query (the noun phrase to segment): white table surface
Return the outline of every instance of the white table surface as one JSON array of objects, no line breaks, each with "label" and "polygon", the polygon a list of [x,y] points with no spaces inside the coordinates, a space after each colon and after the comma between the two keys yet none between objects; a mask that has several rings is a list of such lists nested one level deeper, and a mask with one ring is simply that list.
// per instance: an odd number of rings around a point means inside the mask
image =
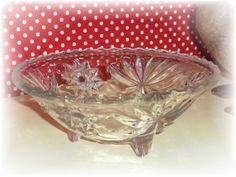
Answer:
[{"label": "white table surface", "polygon": [[[64,132],[56,128],[43,119],[46,115],[41,116],[37,113],[39,109],[35,112],[24,103],[32,104],[29,97],[25,96],[10,98],[1,99],[4,122],[1,129],[4,134],[3,153],[2,161],[4,173],[9,174],[35,174],[39,175],[44,174],[77,174],[77,176],[141,176],[143,175],[156,176],[160,174],[169,175],[201,175],[228,176],[234,174],[232,133],[234,120],[234,116],[224,112],[224,107],[231,105],[234,100],[224,99],[214,96],[208,91],[203,95],[182,115],[169,127],[161,134],[155,137],[152,150],[145,158],[137,158],[130,147],[125,145],[110,145],[98,144],[81,140],[75,143],[71,143]],[[221,83],[231,83],[223,78],[218,85]]]}]

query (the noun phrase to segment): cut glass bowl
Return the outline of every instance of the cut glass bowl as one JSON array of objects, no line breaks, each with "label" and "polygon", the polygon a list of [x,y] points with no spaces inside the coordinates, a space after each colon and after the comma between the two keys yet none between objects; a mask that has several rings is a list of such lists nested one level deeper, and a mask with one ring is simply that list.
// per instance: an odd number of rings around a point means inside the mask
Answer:
[{"label": "cut glass bowl", "polygon": [[129,144],[138,156],[144,156],[149,152],[154,135],[162,132],[163,128],[171,124],[179,116],[204,92],[216,82],[219,74],[218,68],[212,63],[205,60],[193,56],[160,50],[144,49],[126,49],[111,48],[113,49],[77,50],[66,52],[55,53],[31,59],[24,62],[16,67],[13,72],[13,81],[17,87],[34,98],[46,111],[49,115],[68,130],[68,136],[70,140],[75,141],[80,137],[84,139],[100,143],[123,144]]}]

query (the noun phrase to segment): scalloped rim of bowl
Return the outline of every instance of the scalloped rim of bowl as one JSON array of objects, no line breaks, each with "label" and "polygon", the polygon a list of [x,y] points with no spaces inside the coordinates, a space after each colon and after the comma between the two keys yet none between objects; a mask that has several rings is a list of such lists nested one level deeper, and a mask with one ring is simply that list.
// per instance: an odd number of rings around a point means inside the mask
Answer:
[{"label": "scalloped rim of bowl", "polygon": [[[218,80],[220,73],[220,71],[217,65],[216,65],[211,61],[206,60],[204,57],[200,58],[196,56],[187,54],[185,53],[180,53],[176,51],[169,51],[162,49],[153,49],[147,48],[149,49],[139,48],[105,48],[99,47],[101,48],[93,49],[87,48],[82,50],[78,49],[76,49],[68,51],[61,51],[57,53],[53,52],[45,55],[39,55],[39,56],[28,59],[23,62],[19,64],[13,69],[12,76],[12,80],[15,85],[21,90],[26,93],[32,96],[41,97],[39,98],[53,99],[58,98],[61,96],[56,96],[56,97],[51,93],[48,91],[43,91],[36,88],[33,88],[28,86],[22,82],[18,74],[20,70],[28,64],[32,63],[38,60],[42,60],[51,57],[59,56],[63,54],[67,54],[75,52],[79,53],[83,53],[107,51],[109,52],[114,51],[122,51],[127,52],[132,51],[139,52],[143,52],[155,55],[160,54],[176,56],[178,58],[186,59],[188,60],[209,68],[211,69],[212,75],[213,76],[208,79],[204,80],[202,84],[198,86],[189,87],[182,89],[173,89],[167,92],[161,93],[164,94],[168,94],[174,91],[179,92],[181,92],[198,89],[204,87],[210,87],[214,85]],[[141,96],[144,97],[148,96],[154,93],[152,93],[143,95]],[[130,100],[129,96],[125,96],[128,97],[124,100]]]}]

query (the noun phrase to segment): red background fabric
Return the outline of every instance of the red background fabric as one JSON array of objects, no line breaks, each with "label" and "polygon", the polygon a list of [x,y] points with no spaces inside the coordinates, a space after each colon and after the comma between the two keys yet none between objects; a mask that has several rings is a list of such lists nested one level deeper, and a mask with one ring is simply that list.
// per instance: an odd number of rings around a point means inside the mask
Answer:
[{"label": "red background fabric", "polygon": [[115,47],[120,48],[128,47],[131,48],[145,48],[164,49],[209,58],[208,54],[194,27],[195,23],[194,18],[194,13],[195,9],[194,4],[178,2],[158,3],[134,3],[116,2],[112,3],[100,2],[81,3],[17,3],[9,4],[5,7],[2,15],[3,19],[3,66],[1,78],[3,85],[1,92],[4,95],[9,97],[24,94],[18,90],[12,82],[11,77],[12,71],[15,66],[27,59],[45,54],[67,50],[104,47],[105,48]]}]

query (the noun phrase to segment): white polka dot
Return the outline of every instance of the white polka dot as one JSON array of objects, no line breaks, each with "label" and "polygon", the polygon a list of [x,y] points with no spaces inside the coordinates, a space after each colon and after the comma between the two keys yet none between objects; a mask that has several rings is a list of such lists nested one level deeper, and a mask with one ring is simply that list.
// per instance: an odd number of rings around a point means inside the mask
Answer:
[{"label": "white polka dot", "polygon": [[17,18],[21,17],[20,16],[20,14],[16,13],[15,16]]},{"label": "white polka dot", "polygon": [[49,22],[47,23],[52,23],[52,19],[50,18],[49,17],[47,21]]},{"label": "white polka dot", "polygon": [[54,42],[56,42],[60,41],[59,40],[58,36],[57,38],[56,36],[54,40],[56,41]]},{"label": "white polka dot", "polygon": [[21,30],[20,26],[19,28],[18,26],[16,29],[17,32],[20,32]]},{"label": "white polka dot", "polygon": [[138,35],[137,37],[136,35],[135,40],[138,41],[139,39]]},{"label": "white polka dot", "polygon": [[107,15],[105,15],[104,18],[107,19],[110,17]]},{"label": "white polka dot", "polygon": [[65,12],[65,15],[69,15],[70,13],[67,9]]},{"label": "white polka dot", "polygon": [[41,28],[43,29],[41,30],[43,30],[47,29],[46,28],[45,24],[44,26],[43,24]]},{"label": "white polka dot", "polygon": [[157,33],[154,37],[156,40],[158,37]]},{"label": "white polka dot", "polygon": [[94,17],[94,20],[97,20],[98,18],[98,16],[96,14]]},{"label": "white polka dot", "polygon": [[64,45],[66,44],[62,43],[59,45],[63,48],[66,46]]},{"label": "white polka dot", "polygon": [[44,17],[45,16],[45,12],[41,12],[41,16]]},{"label": "white polka dot", "polygon": [[83,33],[87,33],[87,29],[85,27],[83,30]]},{"label": "white polka dot", "polygon": [[131,35],[133,36],[134,35],[134,31],[131,31],[130,34]]},{"label": "white polka dot", "polygon": [[47,55],[47,51],[45,51],[44,50],[43,55]]},{"label": "white polka dot", "polygon": [[11,52],[15,53],[14,52],[17,50],[15,48],[11,48]]},{"label": "white polka dot", "polygon": [[17,43],[17,45],[21,45],[22,43],[23,42],[19,40],[15,43]]},{"label": "white polka dot", "polygon": [[163,40],[159,40],[159,43],[162,44],[163,42]]},{"label": "white polka dot", "polygon": [[36,36],[39,37],[40,35],[40,33],[38,32],[36,32]]},{"label": "white polka dot", "polygon": [[136,13],[135,16],[136,17],[138,18],[140,15],[139,13]]},{"label": "white polka dot", "polygon": [[52,36],[53,32],[52,34],[52,31],[49,31],[48,34],[50,36]]},{"label": "white polka dot", "polygon": [[113,37],[114,37],[114,33],[110,33],[110,36]]},{"label": "white polka dot", "polygon": [[140,34],[144,34],[144,31],[142,30],[141,29]]},{"label": "white polka dot", "polygon": [[72,45],[73,46],[75,47],[76,46],[76,42],[73,42]]},{"label": "white polka dot", "polygon": [[53,47],[53,45],[51,44],[49,44],[49,48],[52,49]]},{"label": "white polka dot", "polygon": [[100,34],[100,38],[103,38],[104,36],[104,34]]},{"label": "white polka dot", "polygon": [[119,18],[119,14],[116,14],[115,17],[117,20]]},{"label": "white polka dot", "polygon": [[123,36],[124,36],[124,32],[121,32],[120,35]]},{"label": "white polka dot", "polygon": [[82,36],[80,34],[77,38],[79,39],[77,40],[81,40],[82,38]]},{"label": "white polka dot", "polygon": [[87,20],[87,17],[85,16],[84,15],[82,19],[85,21]]},{"label": "white polka dot", "polygon": [[117,39],[116,37],[115,42],[117,42],[118,44],[119,40],[118,37]]},{"label": "white polka dot", "polygon": [[34,8],[36,11],[39,10],[39,6],[35,5]]},{"label": "white polka dot", "polygon": [[[19,56],[17,57],[22,58],[23,55],[21,53],[17,55]],[[17,63],[15,61],[11,61],[15,63],[14,64],[12,63],[14,65]]]},{"label": "white polka dot", "polygon": [[34,40],[32,38],[30,41],[30,44],[34,44]]},{"label": "white polka dot", "polygon": [[8,60],[10,58],[9,55],[5,55],[5,59]]},{"label": "white polka dot", "polygon": [[24,6],[22,6],[21,9],[22,11],[26,11],[26,7]]},{"label": "white polka dot", "polygon": [[35,19],[35,23],[38,24],[39,23],[39,19]]},{"label": "white polka dot", "polygon": [[61,35],[64,35],[65,32],[62,30],[60,32]]},{"label": "white polka dot", "polygon": [[26,45],[24,48],[25,51],[28,51],[28,47]]},{"label": "white polka dot", "polygon": [[34,57],[35,55],[35,53],[33,52],[31,52],[31,57]]},{"label": "white polka dot", "polygon": [[161,32],[163,32],[163,29],[161,28],[158,30]]},{"label": "white polka dot", "polygon": [[70,28],[70,24],[66,24],[66,28]]},{"label": "white polka dot", "polygon": [[99,13],[103,13],[103,9],[99,9]]},{"label": "white polka dot", "polygon": [[6,68],[6,72],[9,73],[10,73],[11,69],[10,71],[10,68]]},{"label": "white polka dot", "polygon": [[181,19],[183,17],[180,15],[179,14],[178,19]]},{"label": "white polka dot", "polygon": [[16,61],[12,61],[12,64],[13,66],[16,65]]},{"label": "white polka dot", "polygon": [[54,16],[57,16],[58,14],[57,10],[56,12],[55,10],[53,13]]},{"label": "white polka dot", "polygon": [[29,29],[31,31],[33,31],[34,27],[33,29],[33,26],[30,26]]},{"label": "white polka dot", "polygon": [[120,23],[123,24],[124,24],[124,20],[121,20]]},{"label": "white polka dot", "polygon": [[86,45],[89,43],[86,41],[85,40],[83,44]]},{"label": "white polka dot", "polygon": [[14,24],[14,22],[13,21],[9,21],[9,25],[13,26]]},{"label": "white polka dot", "polygon": [[58,29],[58,25],[56,23],[54,26],[54,29]]},{"label": "white polka dot", "polygon": [[14,34],[11,34],[10,37],[10,39],[14,39],[15,38]]}]

